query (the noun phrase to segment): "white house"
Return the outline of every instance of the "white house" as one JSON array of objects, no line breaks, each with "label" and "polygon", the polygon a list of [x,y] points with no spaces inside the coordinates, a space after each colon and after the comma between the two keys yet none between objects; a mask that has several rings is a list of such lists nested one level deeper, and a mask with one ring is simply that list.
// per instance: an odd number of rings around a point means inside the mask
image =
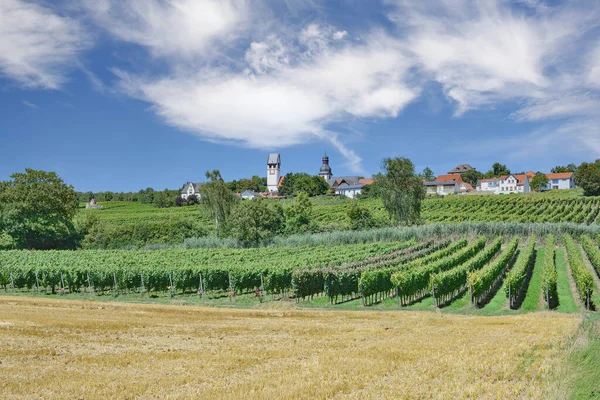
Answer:
[{"label": "white house", "polygon": [[423,184],[425,187],[427,194],[436,195],[445,195],[458,193],[462,190],[466,192],[469,186],[472,191],[472,187],[464,182],[461,175],[457,173],[451,173],[453,174],[439,175],[434,182],[430,182],[424,181]]},{"label": "white house", "polygon": [[546,174],[549,181],[547,185],[541,187],[541,190],[571,189],[575,187],[574,180],[574,172],[568,172],[566,173],[556,173]]},{"label": "white house", "polygon": [[529,177],[525,174],[510,174],[512,175],[497,177],[499,178],[482,179],[479,183],[477,187],[479,191],[484,191],[491,192],[495,194],[525,193],[530,192],[530,184]]},{"label": "white house", "polygon": [[270,153],[268,157],[267,166],[267,186],[269,194],[277,194],[280,181],[280,177],[281,159],[279,153]]},{"label": "white house", "polygon": [[423,183],[425,187],[427,194],[436,195],[447,195],[453,193],[458,193],[459,189],[459,183],[455,180],[450,180],[446,181],[425,182]]},{"label": "white house", "polygon": [[251,200],[256,198],[260,198],[262,197],[261,194],[254,192],[250,190],[243,190],[245,191],[241,192],[240,197],[242,199],[246,199]]},{"label": "white house", "polygon": [[185,200],[187,200],[189,197],[194,196],[198,199],[200,199],[201,195],[200,194],[200,187],[204,184],[202,183],[198,183],[188,182],[184,187],[181,193],[181,198]]},{"label": "white house", "polygon": [[342,195],[353,199],[355,198],[362,193],[362,188],[366,185],[362,184],[358,184],[350,185],[346,183],[341,184],[335,188],[335,193],[338,195]]}]

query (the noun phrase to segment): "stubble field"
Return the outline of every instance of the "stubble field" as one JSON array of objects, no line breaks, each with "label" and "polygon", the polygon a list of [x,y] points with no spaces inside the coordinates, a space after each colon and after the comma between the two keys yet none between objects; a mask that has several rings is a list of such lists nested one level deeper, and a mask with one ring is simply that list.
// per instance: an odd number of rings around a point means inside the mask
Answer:
[{"label": "stubble field", "polygon": [[581,316],[552,313],[486,317],[419,312],[329,311],[300,310],[282,307],[251,310],[92,302],[6,297],[0,297],[0,384],[3,398],[225,398],[275,398],[279,399],[356,398],[535,398],[560,397],[560,388],[553,377],[568,351],[568,344],[581,323]]}]

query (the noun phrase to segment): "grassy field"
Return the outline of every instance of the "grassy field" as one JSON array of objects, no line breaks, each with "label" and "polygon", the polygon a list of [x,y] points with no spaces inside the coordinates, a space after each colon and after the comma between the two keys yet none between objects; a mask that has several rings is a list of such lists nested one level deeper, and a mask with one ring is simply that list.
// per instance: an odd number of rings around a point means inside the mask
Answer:
[{"label": "grassy field", "polygon": [[539,313],[511,316],[482,317],[416,312],[338,312],[287,309],[284,304],[264,305],[262,309],[240,310],[5,297],[0,297],[0,385],[4,398],[221,398],[225,397],[295,399],[334,398],[565,398],[573,394],[590,397],[597,390],[598,380],[579,385],[581,379],[597,378],[599,368],[593,369],[598,356],[590,353],[597,346],[598,322],[587,319],[582,328],[580,316],[555,313]]}]

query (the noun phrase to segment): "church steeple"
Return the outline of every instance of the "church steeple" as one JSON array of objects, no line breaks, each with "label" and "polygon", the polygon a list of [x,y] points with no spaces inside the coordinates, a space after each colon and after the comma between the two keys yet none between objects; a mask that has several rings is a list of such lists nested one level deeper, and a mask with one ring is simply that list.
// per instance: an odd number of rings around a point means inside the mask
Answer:
[{"label": "church steeple", "polygon": [[327,182],[332,176],[332,170],[330,166],[329,165],[329,158],[326,153],[325,153],[323,157],[322,158],[322,165],[320,169],[319,176],[323,177]]}]

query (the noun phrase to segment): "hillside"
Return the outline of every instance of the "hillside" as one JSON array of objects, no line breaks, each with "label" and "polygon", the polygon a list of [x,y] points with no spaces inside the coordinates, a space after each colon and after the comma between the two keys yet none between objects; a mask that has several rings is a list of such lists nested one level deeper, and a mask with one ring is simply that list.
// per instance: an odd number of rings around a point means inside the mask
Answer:
[{"label": "hillside", "polygon": [[[490,222],[568,222],[588,224],[600,223],[600,197],[583,197],[576,191],[537,194],[498,196],[490,195],[450,196],[443,198],[427,198],[422,205],[422,217],[426,223]],[[123,245],[140,243],[145,235],[149,235],[148,243],[177,243],[188,237],[205,235],[213,232],[214,225],[208,216],[202,214],[196,206],[187,207],[157,208],[150,205],[130,202],[102,202],[103,208],[99,210],[86,210],[82,204],[81,215],[85,216],[94,215],[109,229],[113,231],[111,236],[121,238]],[[350,199],[335,197],[313,198],[313,215],[317,230],[323,232],[348,229],[348,219],[345,215]],[[376,226],[390,226],[389,218],[379,199],[360,199],[360,204],[370,210]],[[289,200],[283,200],[284,207]]]}]

